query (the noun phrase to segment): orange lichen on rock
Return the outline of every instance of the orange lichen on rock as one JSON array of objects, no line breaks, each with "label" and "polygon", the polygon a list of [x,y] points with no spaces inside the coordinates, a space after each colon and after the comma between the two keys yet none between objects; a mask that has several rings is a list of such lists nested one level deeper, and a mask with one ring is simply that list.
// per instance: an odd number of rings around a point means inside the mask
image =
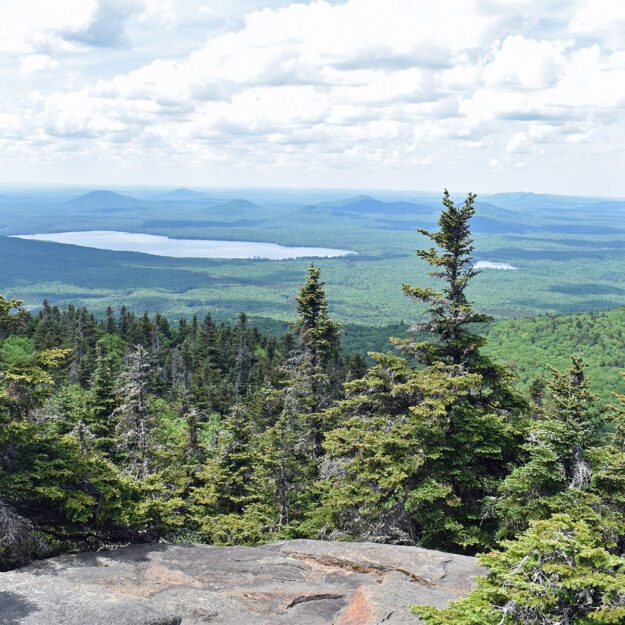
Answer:
[{"label": "orange lichen on rock", "polygon": [[362,587],[358,587],[355,592],[349,604],[342,613],[337,621],[336,625],[370,625],[374,613],[371,605]]}]

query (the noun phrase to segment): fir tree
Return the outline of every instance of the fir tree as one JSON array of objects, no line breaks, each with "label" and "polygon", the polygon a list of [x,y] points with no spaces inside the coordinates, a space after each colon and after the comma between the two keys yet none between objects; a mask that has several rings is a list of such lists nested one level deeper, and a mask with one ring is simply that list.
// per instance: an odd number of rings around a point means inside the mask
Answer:
[{"label": "fir tree", "polygon": [[238,344],[234,367],[235,375],[234,391],[236,396],[240,396],[245,390],[252,367],[252,356],[247,337],[247,316],[242,312],[239,317],[239,322],[237,328],[238,340]]},{"label": "fir tree", "polygon": [[117,380],[121,367],[123,345],[118,336],[110,335],[99,340],[96,346],[96,358],[88,398],[88,419],[90,427],[96,434],[103,445],[108,448],[114,435],[117,420],[115,414],[118,404],[117,397],[118,393]]},{"label": "fir tree", "polygon": [[469,193],[462,206],[456,206],[446,189],[443,196],[443,208],[438,222],[440,229],[434,233],[423,229],[417,230],[433,241],[437,246],[418,250],[416,254],[434,268],[428,275],[444,284],[440,291],[430,287],[403,285],[404,293],[418,302],[426,305],[427,320],[411,326],[412,330],[431,337],[425,340],[394,340],[395,344],[426,366],[438,363],[460,367],[468,373],[479,373],[482,377],[479,391],[473,399],[504,410],[524,408],[520,397],[514,393],[511,386],[511,376],[482,353],[481,349],[485,343],[485,338],[474,331],[475,327],[490,321],[491,317],[475,310],[466,294],[471,281],[479,272],[474,269],[473,256],[473,241],[471,237],[470,222],[475,213],[475,194]]},{"label": "fir tree", "polygon": [[104,331],[109,334],[115,334],[117,327],[117,325],[114,312],[112,307],[108,305],[106,312],[106,316],[103,325]]},{"label": "fir tree", "polygon": [[152,470],[151,464],[153,449],[152,415],[150,410],[149,381],[152,367],[147,350],[138,344],[128,358],[128,364],[121,377],[118,392],[120,405],[115,412],[118,420],[117,431],[117,443],[124,456],[126,465],[131,474],[141,479],[145,479]]},{"label": "fir tree", "polygon": [[259,442],[259,460],[256,477],[259,484],[264,516],[267,520],[267,531],[277,537],[288,537],[297,535],[299,525],[303,520],[309,506],[314,498],[314,484],[318,469],[318,463],[310,448],[310,429],[302,414],[302,404],[310,395],[310,388],[304,385],[302,379],[292,380],[280,393],[281,409],[275,423],[264,431]]},{"label": "fir tree", "polygon": [[296,309],[300,317],[295,324],[295,330],[313,368],[318,367],[328,372],[335,363],[340,351],[340,327],[329,318],[328,303],[321,279],[321,270],[311,263],[305,284],[301,287],[296,297]]},{"label": "fir tree", "polygon": [[469,596],[453,603],[444,610],[423,606],[414,609],[430,625],[562,625],[613,624],[622,623],[625,618],[625,559],[606,550],[586,522],[564,515],[556,515],[548,519],[536,522],[516,541],[504,541],[502,549],[480,557],[480,562],[490,569],[488,575],[478,580],[477,586]]},{"label": "fir tree", "polygon": [[199,514],[199,519],[202,533],[213,542],[221,544],[230,544],[250,541],[250,537],[258,534],[258,530],[241,518],[249,506],[258,500],[258,486],[255,480],[257,460],[254,447],[254,433],[249,419],[239,405],[235,406],[225,421],[216,450],[199,475],[199,479],[205,484],[194,490],[194,498]]},{"label": "fir tree", "polygon": [[306,429],[304,435],[307,439],[310,458],[314,461],[322,455],[322,442],[326,426],[322,412],[339,395],[339,386],[340,326],[330,319],[327,300],[321,279],[320,269],[311,264],[305,284],[301,287],[296,297],[296,309],[300,315],[294,326],[298,344],[293,356],[286,361],[287,385],[296,388],[288,392],[290,396],[289,402],[298,402],[298,408],[290,406],[289,410],[298,411]]},{"label": "fir tree", "polygon": [[524,448],[527,454],[527,460],[504,480],[500,488],[500,498],[496,505],[505,533],[512,534],[526,528],[528,520],[546,518],[554,512],[571,512],[572,501],[576,501],[577,514],[587,515],[589,508],[597,506],[596,496],[601,494],[592,488],[593,465],[598,454],[598,446],[602,445],[602,432],[606,423],[604,411],[596,405],[596,396],[591,392],[581,356],[573,355],[569,369],[563,372],[552,369],[552,379],[548,382],[545,395],[530,428]]},{"label": "fir tree", "polygon": [[323,537],[420,545],[456,551],[473,551],[492,542],[494,521],[484,516],[484,496],[493,493],[505,462],[511,432],[505,416],[479,410],[467,401],[480,379],[478,374],[450,374],[450,369],[440,364],[414,372],[406,360],[396,355],[375,354],[376,363],[363,378],[346,384],[346,397],[328,412],[328,418],[338,425],[326,435],[324,458],[319,486],[322,492],[322,505],[311,513],[310,527],[319,530]]},{"label": "fir tree", "polygon": [[29,314],[27,310],[23,308],[21,299],[7,299],[0,294],[0,340],[4,339],[7,335],[13,333],[23,326],[29,318]]},{"label": "fir tree", "polygon": [[470,230],[470,220],[475,213],[474,203],[476,195],[469,193],[463,205],[459,207],[454,204],[446,189],[443,198],[443,208],[439,220],[440,231],[435,232],[419,229],[420,233],[431,239],[437,247],[418,250],[416,254],[435,269],[428,275],[444,281],[445,285],[441,292],[432,288],[403,285],[404,293],[419,302],[426,304],[429,320],[414,326],[415,330],[432,335],[436,340],[413,343],[408,346],[427,366],[436,362],[461,366],[473,370],[480,357],[479,352],[485,341],[482,337],[470,331],[467,326],[486,322],[491,318],[475,311],[467,299],[466,290],[470,281],[477,273],[473,266],[473,243]]},{"label": "fir tree", "polygon": [[437,270],[430,274],[444,283],[443,291],[404,285],[404,291],[418,301],[427,303],[429,320],[417,328],[433,335],[434,341],[398,341],[407,353],[416,357],[421,368],[416,370],[401,357],[376,355],[377,362],[362,379],[346,385],[346,399],[326,413],[326,421],[336,425],[326,437],[325,479],[319,484],[325,493],[322,507],[313,515],[317,527],[327,534],[410,543],[471,552],[491,543],[496,523],[486,504],[518,455],[516,444],[524,424],[520,409],[525,406],[511,388],[509,377],[479,352],[485,340],[465,327],[489,319],[474,310],[464,292],[473,276],[472,245],[469,222],[474,213],[474,195],[470,194],[461,208],[456,207],[445,190],[439,232],[425,232],[439,247],[416,252]]}]

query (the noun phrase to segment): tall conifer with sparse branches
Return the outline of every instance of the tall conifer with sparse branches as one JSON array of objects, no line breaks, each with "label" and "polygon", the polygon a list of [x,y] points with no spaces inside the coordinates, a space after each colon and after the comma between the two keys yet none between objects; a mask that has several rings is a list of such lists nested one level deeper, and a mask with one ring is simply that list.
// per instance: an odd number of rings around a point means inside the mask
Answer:
[{"label": "tall conifer with sparse branches", "polygon": [[519,409],[523,403],[517,398],[506,375],[479,351],[485,339],[471,331],[470,325],[487,321],[489,317],[474,310],[465,291],[476,273],[473,268],[470,220],[474,213],[475,195],[469,194],[464,204],[458,208],[445,190],[438,232],[421,231],[438,245],[416,253],[435,269],[429,275],[444,282],[441,290],[403,285],[404,293],[427,305],[427,320],[415,328],[432,336],[431,340],[396,340],[404,352],[415,357],[420,367],[414,367],[404,358],[374,353],[376,363],[362,379],[345,385],[345,399],[328,412],[328,420],[337,426],[324,437],[326,454],[322,467],[323,506],[310,516],[323,535],[409,543],[472,551],[491,542],[495,521],[485,505],[516,458],[516,444],[523,421]]},{"label": "tall conifer with sparse branches", "polygon": [[439,231],[417,230],[436,244],[432,247],[417,250],[416,255],[427,262],[432,268],[428,275],[442,283],[440,290],[430,287],[403,285],[403,291],[409,297],[426,306],[426,319],[413,325],[410,329],[419,333],[420,338],[393,339],[403,352],[414,357],[422,364],[428,366],[439,363],[458,367],[458,371],[472,374],[477,372],[482,378],[482,383],[471,401],[486,404],[497,409],[517,411],[525,405],[519,395],[513,391],[511,374],[496,364],[480,350],[487,340],[475,330],[481,325],[491,321],[492,317],[476,310],[468,298],[467,291],[472,279],[480,273],[474,269],[473,246],[470,223],[476,211],[475,206],[476,194],[468,193],[463,205],[456,205],[445,188],[442,200],[443,208],[439,217]]},{"label": "tall conifer with sparse branches", "polygon": [[474,248],[470,230],[470,220],[475,213],[475,194],[469,193],[462,206],[456,206],[445,189],[443,199],[443,210],[438,221],[440,229],[434,232],[423,229],[417,230],[432,240],[437,246],[418,250],[416,254],[434,268],[428,275],[445,283],[440,291],[430,287],[403,285],[403,290],[406,295],[427,306],[428,319],[414,326],[415,330],[429,333],[435,340],[411,343],[408,348],[429,366],[435,362],[471,367],[478,358],[479,350],[485,339],[466,328],[470,324],[482,323],[491,320],[489,316],[476,311],[467,299],[466,291],[471,279],[479,273],[474,269],[472,252]]}]

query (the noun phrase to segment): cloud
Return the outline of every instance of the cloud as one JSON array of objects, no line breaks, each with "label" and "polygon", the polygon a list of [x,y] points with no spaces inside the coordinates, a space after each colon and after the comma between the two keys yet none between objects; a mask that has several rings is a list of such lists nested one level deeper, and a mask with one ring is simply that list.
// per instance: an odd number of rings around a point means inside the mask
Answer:
[{"label": "cloud", "polygon": [[625,3],[613,0],[587,0],[581,8],[574,13],[567,28],[572,35],[591,38],[609,47],[621,47],[625,41]]},{"label": "cloud", "polygon": [[58,66],[58,62],[48,55],[42,54],[31,54],[21,58],[19,71],[23,76],[49,70],[53,70]]},{"label": "cloud", "polygon": [[47,53],[52,49],[62,49],[66,47],[59,33],[63,31],[82,28],[88,23],[97,6],[95,0],[60,0],[52,5],[46,0],[22,0],[16,1],[11,0],[0,3],[0,52],[7,54]]},{"label": "cloud", "polygon": [[126,22],[131,16],[141,12],[146,8],[144,4],[138,0],[99,0],[88,22],[78,29],[70,29],[62,33],[63,39],[85,45],[99,47],[126,47],[130,44],[125,34]]},{"label": "cloud", "polygon": [[510,86],[525,89],[541,89],[552,86],[557,82],[562,73],[566,60],[564,54],[565,44],[560,41],[538,41],[526,38],[521,35],[513,35],[507,37],[496,52],[492,61],[485,66],[484,73],[484,80],[488,86]]},{"label": "cloud", "polygon": [[131,43],[125,34],[129,19],[163,19],[172,17],[172,7],[168,0],[56,0],[52,3],[48,0],[6,0],[0,3],[0,53],[21,55],[38,53],[51,55],[85,50],[90,47],[113,47],[127,46]]},{"label": "cloud", "polygon": [[[478,162],[488,171],[498,170],[517,154],[529,153],[537,160],[557,157],[560,150],[593,140],[618,125],[625,98],[625,43],[619,45],[618,32],[587,3],[576,10],[554,2],[548,27],[533,18],[544,10],[543,2],[482,0],[359,0],[262,3],[246,0],[223,3],[206,0],[117,0],[83,1],[61,0],[57,16],[48,15],[16,29],[13,52],[19,50],[21,75],[44,77],[47,70],[63,71],[68,60],[80,55],[91,62],[77,66],[75,87],[32,89],[17,109],[2,111],[13,136],[34,137],[38,147],[86,155],[87,162],[96,154],[184,164],[209,163],[234,170],[327,172],[337,170],[410,172],[411,168],[471,168]],[[106,48],[121,65],[115,73],[101,60]],[[42,8],[41,0],[22,0],[32,12]],[[153,46],[165,33],[173,47]],[[16,1],[13,16],[27,19]],[[9,155],[12,143],[2,143]],[[191,45],[181,39],[195,36]]]}]

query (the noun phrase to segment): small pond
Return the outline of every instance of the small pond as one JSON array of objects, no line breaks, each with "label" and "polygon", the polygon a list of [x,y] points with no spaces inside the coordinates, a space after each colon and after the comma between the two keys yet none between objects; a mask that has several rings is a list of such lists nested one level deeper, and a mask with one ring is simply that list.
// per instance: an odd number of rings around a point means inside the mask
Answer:
[{"label": "small pond", "polygon": [[510,264],[501,262],[483,261],[479,261],[475,263],[474,268],[479,270],[482,269],[508,270],[516,270],[517,268]]}]

